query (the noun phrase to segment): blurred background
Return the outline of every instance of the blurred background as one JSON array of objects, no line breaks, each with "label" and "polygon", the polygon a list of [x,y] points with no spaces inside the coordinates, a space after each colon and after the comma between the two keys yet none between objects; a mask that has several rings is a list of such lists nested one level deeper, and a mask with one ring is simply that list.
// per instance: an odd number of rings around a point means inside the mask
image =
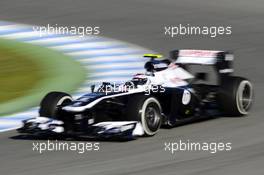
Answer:
[{"label": "blurred background", "polygon": [[[102,143],[100,151],[79,155],[75,153],[63,152],[49,153],[40,155],[31,151],[32,141],[11,139],[16,133],[12,131],[0,134],[0,155],[3,160],[0,165],[1,174],[86,174],[181,174],[200,174],[207,175],[230,174],[234,175],[263,174],[264,170],[263,164],[264,158],[263,146],[264,142],[263,121],[263,90],[264,86],[263,57],[264,2],[260,0],[223,0],[219,1],[201,0],[136,0],[132,1],[124,0],[98,0],[94,1],[88,0],[48,0],[44,1],[38,0],[9,0],[0,2],[0,20],[36,25],[56,24],[66,26],[100,26],[101,31],[100,35],[132,43],[168,56],[169,50],[185,48],[200,49],[233,50],[235,54],[235,74],[247,77],[254,83],[255,93],[255,101],[250,116],[243,118],[221,118],[193,124],[168,130],[162,130],[157,136],[126,143]],[[200,142],[227,141],[232,143],[232,151],[213,154],[201,152],[181,152],[171,155],[163,151],[164,142],[177,140],[180,139],[189,139]],[[189,24],[193,26],[232,26],[232,34],[213,38],[202,35],[191,35],[179,36],[172,38],[164,34],[164,26],[176,26],[180,24]],[[0,48],[0,74],[1,85],[6,81],[7,66],[12,66],[19,72],[23,73],[32,84],[39,80],[37,70],[33,63],[25,61],[19,62],[19,55],[9,59],[9,52]],[[36,71],[34,75],[28,76],[29,72],[23,72],[23,67],[28,71]],[[1,95],[1,100],[14,97]],[[21,79],[20,75],[13,79]],[[33,66],[28,70],[28,64]],[[9,65],[5,60],[8,59]],[[27,89],[26,85],[23,89]]]}]

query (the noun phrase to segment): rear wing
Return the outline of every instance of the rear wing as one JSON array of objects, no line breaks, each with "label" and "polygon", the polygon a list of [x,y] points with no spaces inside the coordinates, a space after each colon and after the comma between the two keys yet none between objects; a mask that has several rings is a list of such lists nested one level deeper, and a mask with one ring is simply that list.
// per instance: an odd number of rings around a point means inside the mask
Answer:
[{"label": "rear wing", "polygon": [[233,72],[232,65],[234,57],[232,53],[228,51],[224,51],[206,50],[189,50],[185,49],[183,50],[175,50],[170,52],[171,59],[175,60],[176,65],[177,64],[186,65],[194,64],[203,65],[211,65],[215,66],[219,73],[229,73]]}]

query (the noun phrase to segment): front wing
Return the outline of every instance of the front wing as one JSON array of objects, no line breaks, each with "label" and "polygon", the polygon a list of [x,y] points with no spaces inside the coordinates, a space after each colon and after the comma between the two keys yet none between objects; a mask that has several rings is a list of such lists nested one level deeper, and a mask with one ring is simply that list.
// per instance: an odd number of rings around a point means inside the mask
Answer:
[{"label": "front wing", "polygon": [[65,129],[64,126],[64,122],[60,120],[57,120],[45,117],[35,117],[37,118],[33,118],[26,120],[23,121],[23,126],[16,130],[20,133],[30,134],[35,135],[58,136],[60,135],[63,136],[82,136],[94,138],[98,138],[109,139],[114,138],[119,139],[117,138],[124,139],[133,139],[137,137],[137,136],[141,136],[144,135],[144,131],[140,122],[134,121],[109,121],[97,123],[92,125],[88,127],[86,131],[82,132],[74,132],[74,131],[69,134]]}]

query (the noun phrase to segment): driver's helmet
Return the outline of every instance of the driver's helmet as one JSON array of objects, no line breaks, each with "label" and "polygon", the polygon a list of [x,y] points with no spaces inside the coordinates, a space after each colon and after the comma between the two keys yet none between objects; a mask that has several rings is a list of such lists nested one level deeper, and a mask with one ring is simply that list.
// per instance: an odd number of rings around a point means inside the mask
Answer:
[{"label": "driver's helmet", "polygon": [[125,82],[123,85],[119,86],[119,91],[124,91],[126,92],[130,90],[134,89],[138,87],[138,85],[145,85],[148,81],[148,79],[146,75],[142,74],[137,74],[133,76],[132,80]]},{"label": "driver's helmet", "polygon": [[132,80],[131,80],[135,86],[140,85],[145,85],[147,83],[148,79],[146,75],[144,74],[137,74],[135,75],[134,75]]}]

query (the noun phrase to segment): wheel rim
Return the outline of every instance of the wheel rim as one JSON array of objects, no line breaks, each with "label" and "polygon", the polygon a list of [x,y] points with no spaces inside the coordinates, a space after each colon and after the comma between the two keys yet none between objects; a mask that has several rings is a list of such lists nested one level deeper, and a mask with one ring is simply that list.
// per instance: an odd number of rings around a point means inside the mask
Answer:
[{"label": "wheel rim", "polygon": [[245,114],[247,114],[249,110],[252,103],[253,91],[252,84],[248,81],[242,81],[239,86],[237,94],[238,110],[239,108],[240,113]]},{"label": "wheel rim", "polygon": [[146,107],[145,114],[145,119],[149,129],[153,132],[155,132],[158,128],[160,124],[160,116],[159,112],[160,114],[158,107],[155,103],[151,103]]}]

